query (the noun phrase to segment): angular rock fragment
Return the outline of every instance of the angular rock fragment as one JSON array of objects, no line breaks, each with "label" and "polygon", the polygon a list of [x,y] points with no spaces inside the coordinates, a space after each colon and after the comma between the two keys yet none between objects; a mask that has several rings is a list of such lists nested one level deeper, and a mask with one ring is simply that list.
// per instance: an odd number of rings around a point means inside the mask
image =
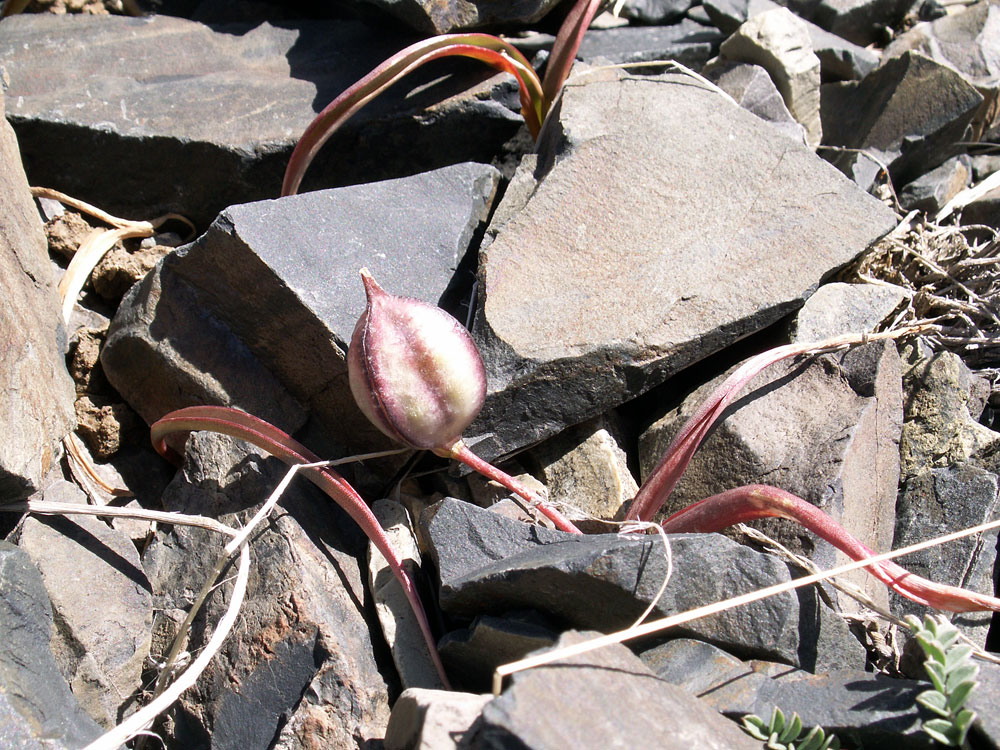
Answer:
[{"label": "angular rock fragment", "polygon": [[918,53],[908,51],[888,61],[861,81],[825,85],[822,90],[821,109],[825,146],[860,149],[866,153],[829,151],[830,160],[867,190],[882,164],[887,167],[894,183],[903,185],[954,155],[955,144],[968,138],[968,130],[984,98],[959,73]]},{"label": "angular rock fragment", "polygon": [[[327,747],[355,747],[382,736],[388,716],[388,685],[381,675],[370,616],[358,557],[365,551],[364,537],[347,515],[309,483],[298,479],[283,493],[280,508],[250,541],[252,571],[238,626],[195,685],[170,713],[169,734],[176,746],[192,746],[211,735],[213,746],[265,750],[273,745],[288,749],[308,747],[311,738]],[[168,510],[209,515],[229,524],[244,523],[280,482],[286,468],[227,437],[197,432],[188,441],[185,467],[163,495]],[[156,606],[177,626],[189,605],[191,594],[200,590],[226,540],[206,530],[178,526],[159,534],[142,559],[157,593]],[[224,582],[210,595],[193,625],[189,649],[200,647],[228,605],[231,582]],[[386,652],[386,669],[393,669]]]},{"label": "angular rock fragment", "polygon": [[[879,66],[879,56],[862,46],[850,42],[800,17],[808,31],[813,51],[820,60],[823,81],[860,79]],[[708,0],[703,6],[713,24],[728,35],[735,32],[741,24],[761,13],[783,7],[771,0]]]},{"label": "angular rock fragment", "polygon": [[[381,628],[392,654],[403,688],[444,689],[428,650],[414,612],[400,583],[393,573],[386,559],[372,543],[368,544],[368,582]],[[419,576],[420,554],[410,526],[408,515],[403,505],[395,501],[380,499],[372,503],[372,510],[407,570],[412,576]]]},{"label": "angular rock fragment", "polygon": [[908,50],[917,51],[961,73],[985,98],[973,122],[973,141],[985,135],[992,141],[1000,132],[997,128],[997,117],[1000,112],[1000,7],[991,2],[975,2],[961,12],[947,15],[930,22],[921,23],[895,38],[885,51],[885,60],[897,56]]},{"label": "angular rock fragment", "polygon": [[989,387],[984,380],[971,372],[958,355],[947,351],[932,353],[921,346],[908,346],[903,353],[904,371],[905,413],[900,442],[901,478],[906,480],[934,467],[945,467],[960,463],[981,463],[984,457],[994,453],[1000,445],[1000,435],[977,421],[983,410]]},{"label": "angular rock fragment", "polygon": [[962,223],[966,225],[980,224],[989,227],[1000,229],[1000,189],[995,189],[985,193],[964,207],[961,213]]},{"label": "angular rock fragment", "polygon": [[402,693],[393,707],[385,737],[385,750],[458,750],[486,704],[493,698],[487,695],[415,688],[409,688]]},{"label": "angular rock fragment", "polygon": [[[972,173],[971,163],[967,155],[960,155],[950,159],[904,186],[898,193],[900,204],[904,210],[919,210],[931,215],[935,214],[953,197],[970,184]],[[978,223],[972,220],[968,223]]]},{"label": "angular rock fragment", "polygon": [[848,333],[860,333],[871,332],[890,315],[905,298],[901,292],[886,286],[867,284],[828,283],[819,287],[796,315],[790,326],[792,342],[814,342]]},{"label": "angular rock fragment", "polygon": [[[25,519],[18,543],[39,570],[49,592],[57,625],[53,645],[60,668],[86,712],[107,729],[113,728],[132,705],[141,686],[141,672],[149,650],[152,621],[152,590],[131,539],[97,518],[85,516],[31,517]],[[52,502],[87,503],[83,492],[69,482],[57,482],[46,488],[42,499]]]},{"label": "angular rock fragment", "polygon": [[804,127],[798,123],[788,110],[782,97],[766,70],[758,65],[719,61],[707,67],[703,73],[744,108],[772,124],[794,140],[800,143],[806,144],[806,135]]},{"label": "angular rock fragment", "polygon": [[[768,484],[784,489],[818,506],[863,543],[878,551],[890,550],[899,473],[899,443],[903,409],[899,358],[892,342],[875,342],[847,353],[842,360],[827,356],[812,363],[780,362],[768,368],[726,412],[702,444],[661,512],[666,516],[704,498],[745,484]],[[718,381],[714,381],[696,390],[681,406],[658,421],[640,439],[640,457],[644,476],[651,471],[676,433]],[[797,524],[779,519],[766,519],[753,523],[797,553],[806,555],[824,569],[850,560]],[[888,600],[885,586],[863,571],[845,577],[884,605]],[[848,597],[840,597],[841,606],[852,609],[856,606]]]},{"label": "angular rock fragment", "polygon": [[841,37],[861,46],[867,46],[879,40],[879,28],[886,26],[896,28],[903,16],[912,4],[909,0],[821,0],[817,3],[806,0],[792,0],[791,7],[796,10],[801,9],[807,18],[821,27]]},{"label": "angular rock fragment", "polygon": [[441,34],[488,26],[504,27],[529,24],[539,20],[558,4],[558,0],[529,0],[513,3],[502,0],[449,0],[445,2],[438,0],[353,0],[354,4],[374,6],[405,23],[423,35]]},{"label": "angular rock fragment", "polygon": [[530,653],[553,645],[557,635],[549,624],[543,624],[543,619],[533,612],[510,614],[503,618],[487,615],[476,617],[469,627],[445,634],[439,644],[441,657],[451,678],[468,690],[487,691],[491,689],[492,675],[497,667],[524,658]]},{"label": "angular rock fragment", "polygon": [[[518,528],[520,524],[448,498],[424,514],[422,525],[440,574],[440,606],[451,615],[465,617],[531,608],[570,627],[597,629],[606,632],[629,627],[657,595],[667,571],[664,547],[659,537],[632,538],[609,535],[580,536]],[[819,602],[813,590],[800,590],[752,603],[679,626],[670,635],[693,635],[743,654],[775,659],[816,670],[864,663],[861,649],[840,618]],[[653,610],[653,617],[676,613],[790,579],[787,565],[716,534],[670,535],[673,575]]]},{"label": "angular rock fragment", "polygon": [[767,719],[776,705],[788,716],[796,711],[806,727],[819,726],[837,735],[842,741],[872,749],[893,750],[904,743],[907,748],[931,748],[935,745],[921,729],[921,714],[914,697],[928,687],[927,683],[850,670],[837,670],[828,674],[814,675],[779,664],[758,661],[744,662],[707,643],[678,639],[643,652],[641,658],[660,678],[693,694],[724,715],[737,719],[750,712]]},{"label": "angular rock fragment", "polygon": [[754,15],[720,46],[720,55],[726,59],[756,64],[767,70],[782,96],[793,117],[805,127],[807,143],[815,148],[822,140],[822,124],[820,120],[820,60],[813,52],[808,31],[803,22],[784,7]]},{"label": "angular rock fragment", "polygon": [[678,19],[695,4],[692,0],[632,0],[621,7],[620,13],[621,17],[628,19],[634,23],[646,25],[660,25],[670,23]]},{"label": "angular rock fragment", "polygon": [[599,59],[616,63],[674,60],[698,71],[717,51],[725,36],[693,21],[685,19],[677,23],[665,26],[651,26],[647,27],[627,26],[612,29],[590,30],[584,37],[577,54],[578,59],[596,64]]},{"label": "angular rock fragment", "polygon": [[[899,497],[893,548],[899,548],[990,521],[1000,516],[1000,495],[997,475],[971,465],[958,464],[948,467],[929,469],[908,480]],[[997,529],[907,555],[904,565],[913,573],[936,581],[992,596],[997,592],[994,568],[997,561]],[[950,620],[983,648],[991,623],[991,612],[972,612],[951,615]],[[937,612],[891,592],[892,613],[900,617],[911,613],[920,617]]]},{"label": "angular rock fragment", "polygon": [[307,412],[315,415],[339,443],[362,452],[387,442],[359,411],[348,389],[345,350],[365,302],[359,271],[365,266],[388,291],[433,302],[454,300],[450,286],[475,231],[488,214],[499,173],[487,165],[461,164],[411,177],[229,207],[200,239],[171,253],[122,303],[109,331],[101,358],[107,377],[148,422],[167,410],[201,402],[235,406],[257,414],[290,432],[301,426]]},{"label": "angular rock fragment", "polygon": [[41,222],[31,196],[19,156],[18,143],[10,126],[3,118],[5,99],[0,91],[0,210],[4,227],[0,237],[0,323],[3,331],[3,344],[0,350],[0,456],[0,500],[18,500],[39,489],[42,477],[54,466],[60,440],[75,427],[73,384],[64,362],[65,333],[60,316],[60,306]]},{"label": "angular rock fragment", "polygon": [[[520,747],[536,750],[559,750],[570,747],[655,747],[665,750],[687,750],[692,747],[720,750],[751,750],[760,744],[701,702],[682,690],[657,679],[649,669],[623,645],[616,644],[511,675],[510,684],[503,694],[486,705],[469,745],[474,750]],[[556,646],[571,645],[595,634],[571,632],[564,635]]]},{"label": "angular rock fragment", "polygon": [[[24,14],[3,19],[0,49],[8,82],[9,118],[18,133],[31,182],[59,189],[120,216],[148,219],[171,210],[186,215],[203,229],[228,205],[277,197],[291,149],[317,112],[378,64],[413,41],[413,37],[347,20],[317,20],[232,24],[223,29],[165,15],[142,18]],[[307,177],[305,189],[387,179],[469,160],[488,162],[522,124],[519,114],[507,107],[493,83],[481,84],[493,69],[473,61],[449,61],[422,69],[397,88],[363,108],[321,150]]]},{"label": "angular rock fragment", "polygon": [[612,419],[595,419],[569,429],[535,449],[532,454],[540,463],[541,477],[548,491],[548,500],[579,510],[582,518],[591,519],[614,520],[622,506],[636,495],[638,486],[628,467],[626,454],[615,439]]},{"label": "angular rock fragment", "polygon": [[[492,457],[536,441],[642,393],[685,366],[774,321],[798,305],[826,273],[848,261],[896,223],[889,209],[821,165],[821,159],[717,94],[678,74],[636,79],[618,71],[593,71],[565,90],[539,147],[538,168],[526,168],[515,178],[528,184],[504,196],[480,256],[480,304],[473,331],[491,377],[486,406],[466,435],[481,455]],[[770,270],[777,261],[784,271],[778,276]]]},{"label": "angular rock fragment", "polygon": [[101,727],[83,710],[61,674],[51,650],[50,641],[53,629],[53,617],[48,595],[40,575],[25,552],[5,541],[0,541],[0,735],[7,747],[29,750],[72,750],[90,743],[103,733]]}]

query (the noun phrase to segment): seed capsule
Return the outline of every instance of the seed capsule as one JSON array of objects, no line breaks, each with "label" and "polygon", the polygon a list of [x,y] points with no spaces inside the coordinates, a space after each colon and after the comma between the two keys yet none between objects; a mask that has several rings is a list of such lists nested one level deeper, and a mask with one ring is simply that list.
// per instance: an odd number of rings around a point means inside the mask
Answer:
[{"label": "seed capsule", "polygon": [[381,431],[396,440],[415,448],[432,450],[447,455],[482,407],[486,389],[485,368],[471,336],[457,320],[443,310],[419,300],[391,295],[383,290],[366,269],[361,271],[367,297],[367,307],[355,326],[348,352],[349,383],[354,397],[362,411]]}]

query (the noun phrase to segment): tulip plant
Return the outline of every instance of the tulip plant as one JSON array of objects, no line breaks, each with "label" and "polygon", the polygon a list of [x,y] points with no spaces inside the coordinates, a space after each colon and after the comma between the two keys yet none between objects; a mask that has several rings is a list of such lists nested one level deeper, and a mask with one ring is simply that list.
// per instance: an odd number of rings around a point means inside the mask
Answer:
[{"label": "tulip plant", "polygon": [[[526,499],[563,531],[581,533],[568,519],[510,476],[475,455],[462,440],[462,434],[481,409],[487,388],[484,364],[468,332],[450,314],[419,300],[395,296],[384,291],[366,270],[361,272],[368,303],[354,330],[347,355],[350,389],[362,412],[386,435],[407,446],[461,461]],[[661,525],[666,532],[711,532],[758,517],[777,516],[796,521],[858,561],[875,554],[818,508],[784,490],[760,484],[732,489],[699,502],[667,518]],[[680,431],[657,468],[641,487],[626,517],[631,520],[651,521],[676,484],[708,430],[746,384],[766,366],[792,356],[834,350],[863,341],[864,337],[842,337],[813,345],[792,344],[763,353],[743,364],[712,394]],[[319,458],[288,435],[262,420],[229,407],[201,406],[172,411],[150,427],[155,448],[163,455],[179,463],[180,457],[166,441],[170,433],[209,429],[246,440],[289,464],[314,463]],[[414,611],[429,650],[444,683],[448,684],[436,650],[436,643],[415,586],[380,525],[360,495],[330,467],[306,468],[307,476],[348,512],[388,561]],[[948,611],[1000,610],[1000,599],[926,580],[887,560],[872,564],[868,570],[900,594],[922,604]]]}]

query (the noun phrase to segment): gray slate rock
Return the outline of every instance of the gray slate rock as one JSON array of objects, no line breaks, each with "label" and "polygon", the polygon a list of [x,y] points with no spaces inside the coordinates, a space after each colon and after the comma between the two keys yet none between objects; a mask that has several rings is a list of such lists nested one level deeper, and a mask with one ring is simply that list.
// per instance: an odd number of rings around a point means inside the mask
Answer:
[{"label": "gray slate rock", "polygon": [[1000,717],[997,713],[996,708],[1000,699],[1000,665],[979,661],[980,671],[977,678],[979,685],[969,696],[967,707],[977,712],[978,716],[971,731],[972,737],[984,747],[993,750],[1000,748]]},{"label": "gray slate rock", "polygon": [[904,742],[906,748],[932,748],[933,744],[920,728],[921,715],[915,702],[915,696],[928,687],[926,683],[851,670],[837,670],[823,675],[814,675],[779,664],[758,661],[744,662],[707,643],[678,639],[642,652],[641,658],[660,678],[693,694],[724,715],[737,719],[750,712],[767,719],[776,705],[788,716],[797,711],[806,727],[819,725],[854,745],[872,749],[895,750]]},{"label": "gray slate rock", "polygon": [[[967,131],[984,99],[959,73],[918,53],[906,52],[888,62],[861,81],[825,85],[822,90],[821,113],[823,121],[824,145],[864,150],[886,165],[895,184],[903,185],[955,155],[957,141],[967,140]],[[867,189],[879,167],[864,154],[830,151],[827,158]]]},{"label": "gray slate rock", "polygon": [[725,36],[686,18],[677,23],[665,26],[627,26],[609,29],[591,30],[585,35],[576,56],[585,62],[597,64],[600,59],[614,63],[629,63],[668,60],[674,60],[698,71],[716,53]]},{"label": "gray slate rock", "polygon": [[[822,76],[825,81],[860,79],[879,66],[879,57],[873,52],[860,45],[854,44],[804,19],[814,52],[820,59]],[[760,13],[783,6],[769,0],[707,0],[704,4],[705,11],[714,24],[726,34],[731,34],[745,21]]]},{"label": "gray slate rock", "polygon": [[[541,542],[548,534],[532,538],[514,520],[491,518],[492,513],[448,498],[424,513],[421,522],[439,571],[441,608],[450,614],[465,617],[531,608],[572,627],[611,631],[629,627],[655,597],[667,572],[662,542],[657,537],[627,538],[614,535],[578,536],[555,532],[557,541]],[[688,635],[711,641],[742,654],[779,660],[814,670],[850,665],[862,668],[864,656],[840,618],[818,603],[814,590],[802,590],[759,601],[677,627],[670,635]],[[677,613],[790,579],[785,564],[716,534],[682,534],[669,537],[674,568],[670,583],[653,611],[653,617]]]},{"label": "gray slate rock", "polygon": [[859,333],[870,332],[891,314],[905,298],[902,293],[890,287],[872,284],[851,284],[836,282],[820,286],[796,315],[790,326],[790,340],[797,342],[813,342],[851,332]]},{"label": "gray slate rock", "polygon": [[148,421],[180,406],[207,402],[235,406],[275,420],[287,431],[295,431],[310,412],[340,441],[361,452],[387,443],[357,408],[348,387],[345,354],[355,324],[366,305],[359,270],[366,266],[386,291],[435,303],[450,299],[449,288],[477,228],[489,212],[500,173],[488,165],[466,163],[404,178],[228,207],[200,239],[171,253],[124,301],[110,327],[101,360],[108,378]]},{"label": "gray slate rock", "polygon": [[[845,263],[895,224],[891,211],[825,167],[805,146],[797,147],[758,118],[682,75],[633,78],[618,71],[593,71],[565,90],[540,143],[537,170],[523,170],[519,179],[538,184],[506,193],[480,256],[480,304],[473,331],[491,377],[485,408],[466,434],[481,454],[492,457],[538,440],[640,394],[682,368],[771,323],[801,303],[825,273]],[[779,261],[785,271],[776,277],[769,269]]]},{"label": "gray slate rock", "polygon": [[38,490],[42,479],[56,463],[60,440],[75,427],[74,386],[64,362],[65,331],[61,321],[60,305],[41,221],[32,199],[20,160],[17,140],[9,124],[3,118],[5,99],[0,91],[0,210],[4,227],[0,237],[0,316],[4,340],[0,361],[0,467],[0,502],[21,499]]},{"label": "gray slate rock", "polygon": [[[900,362],[893,343],[873,342],[839,357],[823,357],[811,363],[778,362],[756,378],[721,417],[695,454],[681,480],[659,514],[661,518],[709,496],[743,485],[766,484],[784,489],[819,507],[860,541],[875,550],[891,549],[899,467],[899,443],[903,412]],[[651,472],[678,430],[722,379],[722,375],[689,395],[678,409],[661,418],[640,437],[640,458],[644,478]],[[806,555],[824,569],[850,560],[799,525],[781,519],[765,519],[752,524],[798,553]],[[863,571],[845,577],[884,605],[887,601],[886,587]],[[853,608],[853,601],[841,596],[841,606]]]},{"label": "gray slate rock", "polygon": [[931,215],[935,214],[953,197],[970,184],[972,175],[971,161],[967,155],[963,154],[952,158],[907,184],[898,194],[900,204],[906,211],[919,210]]},{"label": "gray slate rock", "polygon": [[[899,496],[893,548],[898,548],[990,521],[1000,515],[1000,498],[997,475],[974,466],[959,464],[953,466],[931,469],[908,480]],[[993,596],[997,594],[994,569],[997,559],[997,529],[908,555],[903,563],[912,573],[946,584]],[[991,612],[971,612],[949,615],[952,622],[983,648],[992,620]],[[891,592],[890,597],[893,614],[902,617],[911,613],[922,619],[925,614],[938,614],[933,610]]]},{"label": "gray slate rock", "polygon": [[1000,189],[994,189],[984,194],[964,207],[961,213],[962,223],[966,225],[981,224],[989,227],[1000,228]]},{"label": "gray slate rock", "polygon": [[731,96],[742,107],[772,124],[783,133],[799,143],[806,144],[805,128],[796,121],[788,110],[782,97],[767,71],[758,65],[728,61],[718,60],[704,69],[703,74]]},{"label": "gray slate rock", "polygon": [[466,689],[485,692],[491,690],[493,672],[500,665],[513,662],[525,657],[530,653],[553,645],[558,634],[542,622],[543,618],[526,611],[518,616],[512,615],[503,618],[487,615],[476,617],[467,629],[461,629],[445,634],[439,643],[439,651],[450,677]]},{"label": "gray slate rock", "polygon": [[[179,18],[26,14],[3,19],[0,54],[9,84],[9,118],[18,133],[31,183],[57,188],[118,215],[147,219],[169,211],[181,212],[205,228],[225,206],[276,197],[292,147],[316,114],[346,88],[414,39],[352,21],[332,20],[212,27]],[[363,108],[323,147],[309,171],[304,190],[398,177],[463,161],[488,161],[522,125],[521,117],[502,102],[504,85],[481,84],[493,69],[471,62],[443,69],[457,72],[441,81],[442,68],[430,66],[407,78],[407,82]]]},{"label": "gray slate rock", "polygon": [[880,27],[886,26],[896,28],[912,4],[911,0],[821,0],[817,3],[812,0],[792,0],[791,6],[796,10],[821,27],[843,38],[863,47],[878,41]]},{"label": "gray slate rock", "polygon": [[53,619],[49,598],[41,577],[26,553],[8,542],[0,541],[0,737],[5,747],[15,750],[74,750],[90,743],[102,734],[103,730],[80,706],[59,670],[50,647]]},{"label": "gray slate rock", "polygon": [[693,0],[633,0],[625,3],[620,12],[621,17],[628,19],[634,24],[645,25],[660,25],[675,21],[684,15],[694,4]]},{"label": "gray slate rock", "polygon": [[985,134],[992,141],[1000,132],[996,124],[1000,97],[1000,6],[986,1],[972,4],[962,12],[948,15],[933,21],[921,23],[895,38],[885,51],[885,60],[897,56],[908,50],[918,51],[960,72],[985,98],[973,123],[973,140],[977,140]]},{"label": "gray slate rock", "polygon": [[[172,714],[171,740],[183,748],[211,740],[212,747],[269,748],[273,745],[290,750],[312,747],[317,737],[330,747],[352,747],[382,736],[388,717],[388,688],[376,655],[374,612],[367,606],[363,574],[358,560],[365,550],[364,537],[351,520],[308,482],[298,480],[282,495],[281,508],[251,541],[252,571],[239,625],[193,688],[182,696]],[[226,523],[245,522],[281,480],[286,467],[229,438],[198,432],[189,439],[185,467],[163,495],[167,510],[210,515]],[[159,533],[142,558],[157,593],[156,605],[175,626],[185,615],[192,592],[198,591],[225,541],[216,534],[187,526]],[[232,583],[224,582],[209,599],[194,623],[189,649],[202,645],[226,607]],[[393,670],[388,655],[384,650],[384,667]]]},{"label": "gray slate rock", "polygon": [[[87,516],[43,517],[29,516],[24,520],[18,543],[38,569],[49,593],[56,622],[56,632],[52,642],[59,667],[85,710],[106,729],[114,727],[126,713],[131,713],[137,692],[142,688],[142,670],[149,651],[153,616],[153,594],[134,544],[126,533],[110,528],[103,520]],[[45,488],[42,499],[51,502],[87,504],[86,495],[73,484],[59,480]]]},{"label": "gray slate rock", "polygon": [[522,0],[516,3],[499,0],[354,0],[355,4],[374,6],[405,23],[423,35],[435,35],[488,26],[503,28],[515,25],[531,24],[541,19],[558,4],[559,0]]},{"label": "gray slate rock", "polygon": [[[692,747],[722,750],[749,750],[761,746],[732,723],[684,691],[660,680],[622,644],[616,644],[512,675],[510,685],[503,694],[486,705],[469,746],[474,750],[497,750],[516,747],[531,750],[562,750],[569,747],[626,748],[656,747],[662,750],[687,750]],[[559,647],[573,644],[597,634],[568,632],[559,640]]]}]

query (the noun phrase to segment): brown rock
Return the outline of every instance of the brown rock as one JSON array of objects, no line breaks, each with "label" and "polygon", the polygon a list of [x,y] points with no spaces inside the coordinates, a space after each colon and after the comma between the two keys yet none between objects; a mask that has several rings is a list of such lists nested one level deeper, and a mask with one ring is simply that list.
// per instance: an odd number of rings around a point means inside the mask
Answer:
[{"label": "brown rock", "polygon": [[93,228],[82,215],[74,211],[67,210],[46,222],[45,229],[49,250],[67,260],[71,260],[80,245]]},{"label": "brown rock", "polygon": [[107,302],[117,305],[129,288],[143,278],[161,258],[170,252],[174,248],[158,245],[150,247],[142,247],[130,252],[119,244],[107,253],[95,267],[92,276],[93,289]]}]

